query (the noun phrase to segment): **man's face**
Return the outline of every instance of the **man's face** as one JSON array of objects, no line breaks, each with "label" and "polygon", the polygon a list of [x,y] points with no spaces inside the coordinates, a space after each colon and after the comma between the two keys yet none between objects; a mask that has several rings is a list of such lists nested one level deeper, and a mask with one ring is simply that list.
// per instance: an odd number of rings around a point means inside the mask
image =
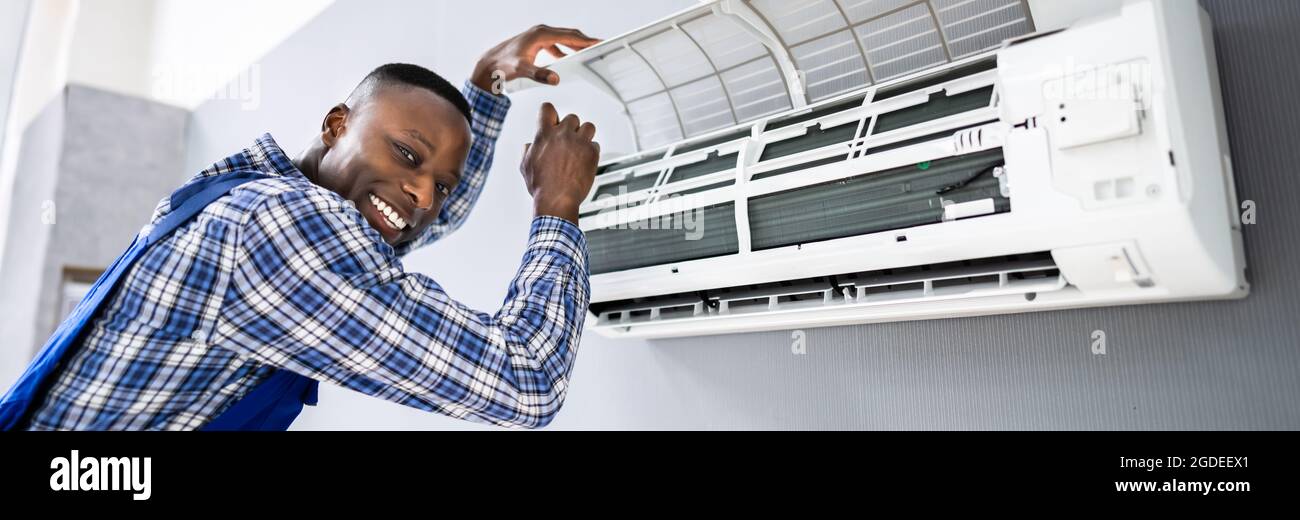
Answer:
[{"label": "man's face", "polygon": [[389,244],[396,245],[414,238],[435,220],[442,206],[460,179],[471,141],[469,125],[452,103],[423,88],[381,87],[358,106],[350,109],[338,106],[327,115],[323,137],[328,149],[318,165],[318,183],[350,200]]}]

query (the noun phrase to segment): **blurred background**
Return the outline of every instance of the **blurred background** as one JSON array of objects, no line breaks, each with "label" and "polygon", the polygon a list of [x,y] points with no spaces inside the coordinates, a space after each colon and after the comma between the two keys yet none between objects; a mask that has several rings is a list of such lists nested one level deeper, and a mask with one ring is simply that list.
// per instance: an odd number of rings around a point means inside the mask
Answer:
[{"label": "blurred background", "polygon": [[[1289,92],[1298,78],[1294,64],[1272,58],[1300,55],[1300,3],[1287,0],[1202,0],[1214,21],[1240,198],[1255,200],[1261,216],[1245,233],[1253,294],[1245,300],[1080,310],[806,330],[806,354],[792,354],[790,331],[667,340],[613,340],[585,334],[568,399],[551,428],[756,429],[813,428],[932,429],[1294,429],[1300,426],[1300,335],[1295,234],[1297,184],[1290,178],[1300,155],[1292,141],[1300,132],[1300,105]],[[324,116],[372,67],[389,62],[417,62],[460,84],[485,49],[537,23],[580,28],[592,36],[609,38],[694,4],[688,0],[650,2],[346,0],[0,0],[0,385],[7,387],[94,279],[144,225],[157,201],[194,173],[270,132],[291,156],[304,147]],[[499,307],[522,253],[532,213],[517,167],[542,100],[595,122],[606,154],[633,151],[633,138],[618,103],[579,81],[516,93],[487,187],[476,210],[461,231],[405,259],[405,268],[433,276],[454,298],[488,313]],[[478,427],[322,384],[320,406],[306,409],[294,429],[457,429]],[[1106,331],[1109,353],[1095,357],[1088,348],[1093,330]],[[1080,2],[1081,8],[1105,8],[1119,0]]]}]

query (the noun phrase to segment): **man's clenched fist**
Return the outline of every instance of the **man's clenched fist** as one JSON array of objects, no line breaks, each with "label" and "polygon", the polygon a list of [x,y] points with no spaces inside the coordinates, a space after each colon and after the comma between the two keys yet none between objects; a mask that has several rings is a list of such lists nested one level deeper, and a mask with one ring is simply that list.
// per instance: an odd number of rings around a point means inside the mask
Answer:
[{"label": "man's clenched fist", "polygon": [[526,146],[521,168],[527,187],[534,200],[534,216],[547,215],[559,217],[577,224],[579,206],[591,189],[600,153],[600,145],[593,141],[596,131],[595,125],[581,122],[576,115],[570,114],[561,119],[552,103],[544,103],[540,109],[538,130],[532,143]]}]

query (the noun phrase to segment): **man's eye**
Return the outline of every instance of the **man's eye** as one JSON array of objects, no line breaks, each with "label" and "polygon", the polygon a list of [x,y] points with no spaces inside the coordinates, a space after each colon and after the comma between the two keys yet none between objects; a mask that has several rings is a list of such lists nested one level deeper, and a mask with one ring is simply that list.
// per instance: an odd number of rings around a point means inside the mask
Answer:
[{"label": "man's eye", "polygon": [[416,163],[416,158],[414,154],[404,147],[398,145],[397,147],[400,153],[413,165]]}]

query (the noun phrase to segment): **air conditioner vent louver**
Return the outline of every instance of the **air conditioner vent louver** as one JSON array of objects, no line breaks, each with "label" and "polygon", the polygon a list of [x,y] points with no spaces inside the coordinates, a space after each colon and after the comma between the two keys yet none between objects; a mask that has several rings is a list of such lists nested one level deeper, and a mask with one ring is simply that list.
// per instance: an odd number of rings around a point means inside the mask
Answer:
[{"label": "air conditioner vent louver", "polygon": [[580,211],[580,219],[610,211],[621,209],[635,208],[645,204],[646,200],[626,200],[616,199],[617,204],[612,209],[608,208],[596,208]]},{"label": "air conditioner vent louver", "polygon": [[926,75],[914,80],[887,86],[882,86],[873,97],[873,101],[881,101],[893,98],[907,93],[982,73],[996,69],[996,61],[992,59],[981,59],[965,65],[957,66],[939,73]]},{"label": "air conditioner vent louver", "polygon": [[885,113],[878,116],[875,126],[874,133],[884,133],[904,128],[921,123],[959,114],[981,108],[990,106],[990,102],[993,92],[993,86],[983,88],[950,96],[941,93],[932,95],[930,101],[925,104]]},{"label": "air conditioner vent louver", "polygon": [[602,165],[597,168],[596,174],[599,175],[621,171],[661,159],[663,156],[663,152],[656,154],[647,154],[607,164]]},{"label": "air conditioner vent louver", "polygon": [[719,188],[732,186],[736,183],[734,179],[718,183],[705,185],[693,188],[676,191],[674,195],[687,195],[711,191]]},{"label": "air conditioner vent louver", "polygon": [[[595,274],[732,254],[739,250],[734,217],[734,204],[726,203],[700,209],[696,214],[677,213],[635,221],[620,226],[587,231],[591,273]],[[690,228],[700,230],[700,236],[692,236],[685,228],[690,223]],[[683,222],[687,218],[700,220]]]},{"label": "air conditioner vent louver", "polygon": [[896,303],[1046,292],[1061,289],[1067,285],[1048,252],[1026,254],[906,267],[791,280],[615,301],[592,303],[589,310],[598,318],[597,327],[687,319],[707,319],[755,313],[798,311],[837,306],[859,306],[865,308]]},{"label": "air conditioner vent louver", "polygon": [[672,153],[679,156],[690,152],[714,147],[726,143],[732,142],[750,136],[750,129],[747,127],[740,130],[727,133],[715,137],[697,140],[693,142],[676,147]]},{"label": "air conditioner vent louver", "polygon": [[602,184],[595,189],[594,198],[600,198],[608,196],[616,196],[631,193],[650,188],[654,185],[657,179],[657,174],[653,173],[634,176],[630,175],[621,181],[617,182]]},{"label": "air conditioner vent louver", "polygon": [[752,180],[757,180],[787,173],[807,170],[813,168],[847,160],[843,155],[834,155],[825,158],[775,169],[759,172],[754,174],[749,178]]},{"label": "air conditioner vent louver", "polygon": [[838,113],[861,106],[865,96],[853,96],[845,100],[838,101],[795,115],[773,119],[766,124],[764,130],[770,131],[817,119],[829,115]]},{"label": "air conditioner vent louver", "polygon": [[[828,129],[818,126],[810,127],[804,135],[769,144],[764,149],[759,161],[762,162],[842,143],[848,143],[856,134],[857,126],[853,124],[844,124]],[[847,146],[843,149],[846,154],[848,150]]]},{"label": "air conditioner vent louver", "polygon": [[[943,218],[945,201],[959,203],[982,199],[993,199],[995,212],[1010,211],[1010,201],[998,193],[998,181],[991,174],[991,169],[1004,163],[1002,151],[997,149],[984,152],[858,176],[754,198],[749,201],[749,215],[753,249],[760,250],[832,239],[940,222]],[[942,193],[943,188],[958,184],[962,186]]]},{"label": "air conditioner vent louver", "polygon": [[735,168],[738,156],[736,152],[725,155],[719,155],[718,152],[712,152],[704,161],[676,167],[667,180],[668,183],[685,181],[702,176]]}]

